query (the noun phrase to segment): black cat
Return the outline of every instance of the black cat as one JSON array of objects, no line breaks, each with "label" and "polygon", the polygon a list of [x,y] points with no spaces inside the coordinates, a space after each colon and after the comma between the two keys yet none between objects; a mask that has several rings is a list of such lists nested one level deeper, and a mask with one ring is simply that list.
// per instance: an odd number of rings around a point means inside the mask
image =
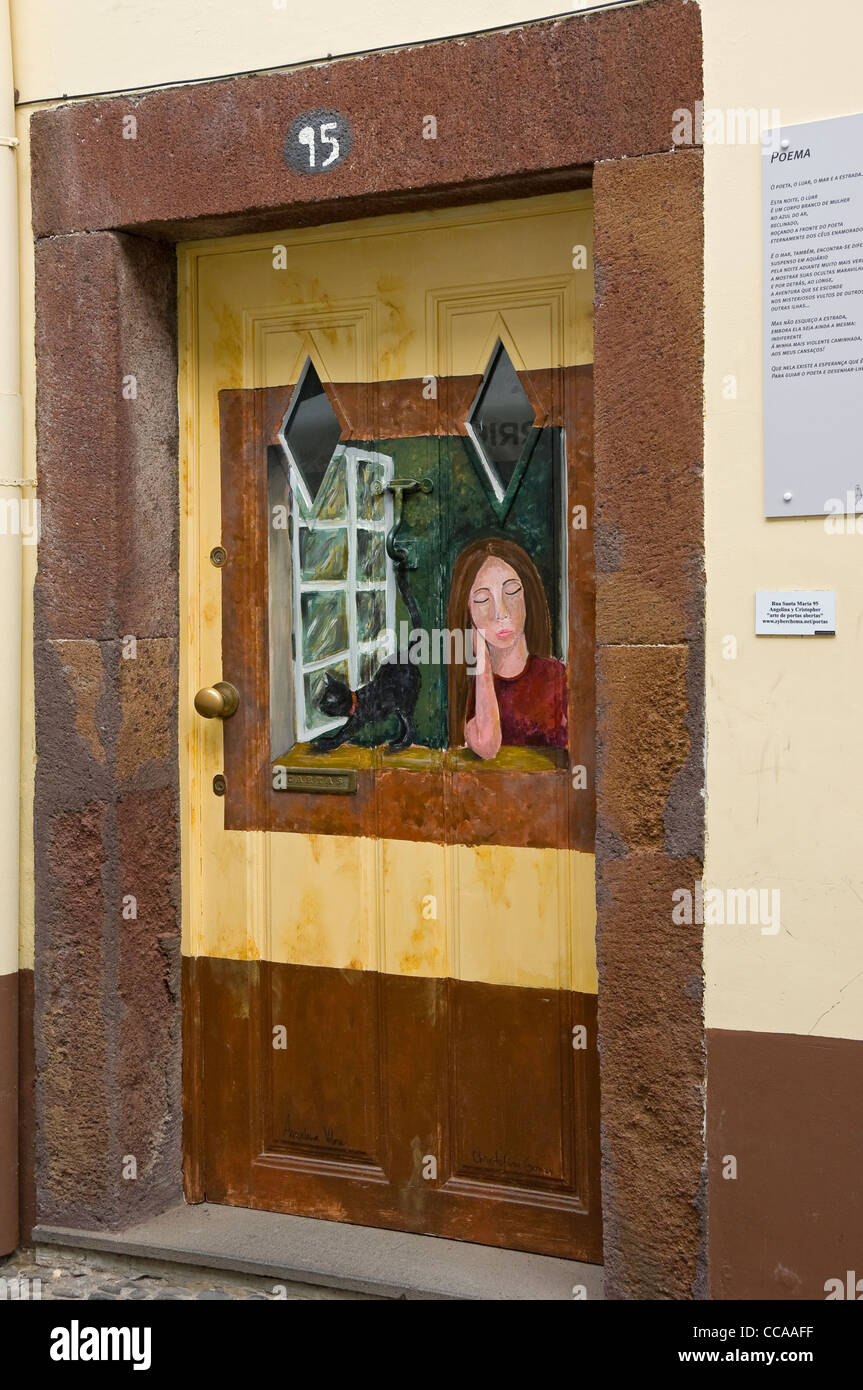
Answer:
[{"label": "black cat", "polygon": [[[421,683],[420,671],[415,663],[385,660],[370,682],[354,691],[344,682],[327,673],[324,688],[318,700],[319,709],[329,717],[346,717],[347,722],[340,728],[315,740],[310,749],[317,754],[330,751],[351,740],[365,727],[395,716],[398,722],[396,737],[389,745],[390,751],[397,752],[407,748],[415,739],[414,714]],[[422,626],[421,615],[409,586],[404,565],[396,565],[396,580],[414,629]]]}]

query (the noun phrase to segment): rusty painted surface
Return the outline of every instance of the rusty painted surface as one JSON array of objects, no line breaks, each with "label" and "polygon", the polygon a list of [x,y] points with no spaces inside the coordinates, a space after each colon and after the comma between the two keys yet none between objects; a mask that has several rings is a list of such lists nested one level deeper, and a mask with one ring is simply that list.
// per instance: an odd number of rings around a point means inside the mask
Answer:
[{"label": "rusty painted surface", "polygon": [[[585,508],[586,526],[571,530],[569,558],[569,662],[570,745],[568,757],[542,771],[469,769],[453,759],[427,771],[413,768],[377,749],[371,757],[357,757],[358,791],[342,796],[273,790],[268,732],[269,656],[267,634],[267,521],[266,474],[261,464],[285,413],[292,388],[221,392],[222,537],[229,559],[223,570],[223,664],[241,690],[240,709],[225,726],[226,828],[285,830],[470,844],[522,845],[592,851],[594,828],[593,761],[594,609],[592,579],[592,388],[590,367],[530,373],[530,383],[551,425],[567,424],[568,516],[577,504]],[[352,394],[342,384],[333,388],[346,413],[352,438],[362,438],[371,421],[355,408],[360,397],[371,402],[379,437],[400,438],[415,422],[410,411],[402,417],[402,383],[383,383],[380,402],[366,385]],[[440,399],[451,404],[436,432],[446,433],[458,410],[468,412],[480,378],[441,380]],[[575,786],[570,767],[581,764],[586,770],[585,785]]]},{"label": "rusty painted surface", "polygon": [[[277,831],[256,871],[258,890],[220,888],[229,905],[218,933],[201,924],[194,967],[197,1075],[190,1079],[200,1162],[189,1153],[188,1190],[214,1200],[589,1259],[600,1257],[598,1062],[593,1029],[595,976],[580,960],[593,954],[593,874],[594,612],[592,582],[592,397],[590,366],[569,366],[562,335],[548,332],[552,311],[536,289],[542,309],[513,347],[530,368],[517,374],[538,428],[521,447],[523,480],[504,522],[464,441],[481,376],[441,376],[427,408],[421,380],[344,383],[321,353],[326,395],[339,418],[341,441],[391,456],[395,475],[431,478],[428,500],[412,504],[400,531],[417,559],[410,573],[413,625],[461,630],[468,622],[467,598],[453,578],[459,555],[478,536],[521,549],[534,571],[523,627],[529,652],[548,658],[572,649],[568,708],[572,747],[509,747],[485,762],[464,746],[464,718],[446,718],[452,684],[421,668],[440,705],[417,720],[412,746],[392,753],[374,740],[316,755],[303,740],[279,764],[355,771],[357,791],[319,795],[274,787],[271,738],[272,659],[284,680],[303,655],[299,618],[279,660],[268,630],[273,620],[271,506],[280,496],[268,475],[295,386],[220,388],[221,541],[227,560],[212,579],[220,585],[222,668],[240,690],[240,708],[220,729],[227,785],[223,818],[203,844],[213,874],[240,831]],[[235,280],[246,264],[227,261],[203,302],[220,306],[212,328],[200,331],[197,351],[216,357],[227,306],[239,309],[259,286]],[[522,266],[512,239],[474,288],[497,333],[511,333],[501,289]],[[535,210],[524,230],[539,250],[554,238]],[[442,227],[440,250],[447,274],[458,262],[453,230]],[[209,419],[217,391],[205,373],[198,415]],[[405,323],[419,336],[428,304],[422,294]],[[587,229],[585,218],[566,224],[566,248]],[[339,493],[326,522],[350,520]],[[579,851],[588,862],[583,893],[576,891]],[[372,240],[362,258],[373,266],[384,256]],[[575,782],[570,763],[583,750],[586,770]],[[297,502],[292,514],[297,549],[304,525]],[[262,262],[261,293],[272,293],[269,265]],[[318,531],[333,548],[339,532]],[[294,490],[308,484],[292,470]]]}]

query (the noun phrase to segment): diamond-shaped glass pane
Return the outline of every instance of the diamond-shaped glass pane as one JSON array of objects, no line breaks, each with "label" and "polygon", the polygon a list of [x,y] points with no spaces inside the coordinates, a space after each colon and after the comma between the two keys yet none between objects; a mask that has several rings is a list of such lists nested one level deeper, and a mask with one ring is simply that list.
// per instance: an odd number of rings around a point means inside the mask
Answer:
[{"label": "diamond-shaped glass pane", "polygon": [[311,359],[307,358],[303,371],[293,394],[283,427],[284,440],[292,460],[302,477],[311,503],[315,500],[319,488],[340,438],[341,426]]},{"label": "diamond-shaped glass pane", "polygon": [[499,341],[486,372],[480,392],[468,418],[477,444],[492,475],[497,481],[502,495],[506,492],[526,447],[535,419],[535,413],[503,343]]}]

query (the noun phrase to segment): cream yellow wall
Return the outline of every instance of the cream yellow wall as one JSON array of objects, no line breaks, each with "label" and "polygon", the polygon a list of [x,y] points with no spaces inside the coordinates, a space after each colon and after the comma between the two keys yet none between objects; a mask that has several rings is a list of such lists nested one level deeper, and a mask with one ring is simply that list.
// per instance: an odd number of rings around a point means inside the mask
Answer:
[{"label": "cream yellow wall", "polygon": [[379,48],[410,44],[484,29],[514,25],[561,12],[595,8],[595,0],[581,0],[555,5],[552,0],[364,0],[329,0],[323,7],[292,0],[11,0],[16,85],[22,101],[28,102],[212,77],[243,71],[269,69]]},{"label": "cream yellow wall", "polygon": [[[33,654],[33,589],[37,560],[37,547],[22,545],[22,661],[19,866],[19,969],[32,969],[34,953],[34,860],[33,805],[35,765],[35,732]],[[20,108],[16,113],[16,135],[20,142],[17,152],[19,210],[19,307],[21,335],[21,385],[23,428],[21,477],[36,478],[35,413],[35,361],[34,346],[35,318],[33,241],[31,227],[29,138],[29,111]],[[39,495],[34,488],[22,491],[22,497]]]},{"label": "cream yellow wall", "polygon": [[[707,1024],[714,1027],[863,1038],[863,747],[857,737],[863,711],[863,584],[863,536],[826,536],[822,519],[764,521],[762,499],[761,233],[761,155],[757,147],[705,146],[706,208],[706,478],[708,746],[706,883],[720,887],[780,888],[782,931],[763,935],[758,926],[707,929]],[[785,124],[863,111],[863,4],[848,0],[703,0],[705,107],[778,108]],[[754,637],[754,591],[759,588],[831,588],[837,590],[837,637],[829,640]],[[737,400],[723,400],[722,382],[727,373],[737,377]],[[737,659],[722,658],[724,636],[737,637]]]}]

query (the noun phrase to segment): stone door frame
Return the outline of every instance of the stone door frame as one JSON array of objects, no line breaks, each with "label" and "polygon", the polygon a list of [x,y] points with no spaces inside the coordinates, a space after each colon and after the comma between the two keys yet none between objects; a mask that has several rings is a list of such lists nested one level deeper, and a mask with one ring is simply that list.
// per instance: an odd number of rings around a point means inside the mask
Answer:
[{"label": "stone door frame", "polygon": [[[37,1221],[66,1227],[119,1230],[181,1198],[180,795],[176,741],[179,628],[176,242],[554,191],[593,183],[595,227],[595,538],[597,629],[597,878],[604,1252],[609,1297],[704,1297],[704,1040],[700,935],[671,923],[672,891],[700,877],[703,848],[703,230],[701,149],[672,147],[673,114],[702,98],[700,14],[688,0],[651,2],[303,67],[59,105],[31,117],[33,227],[36,240],[37,452],[43,523],[35,608],[37,754],[35,1004]],[[282,147],[295,114],[320,109],[341,111],[353,126],[352,154],[329,173],[311,177],[288,167]],[[437,116],[437,138],[423,139],[424,116]],[[124,1157],[136,1156],[138,1179],[124,1179]],[[127,895],[137,897],[137,918],[123,916]]]}]

